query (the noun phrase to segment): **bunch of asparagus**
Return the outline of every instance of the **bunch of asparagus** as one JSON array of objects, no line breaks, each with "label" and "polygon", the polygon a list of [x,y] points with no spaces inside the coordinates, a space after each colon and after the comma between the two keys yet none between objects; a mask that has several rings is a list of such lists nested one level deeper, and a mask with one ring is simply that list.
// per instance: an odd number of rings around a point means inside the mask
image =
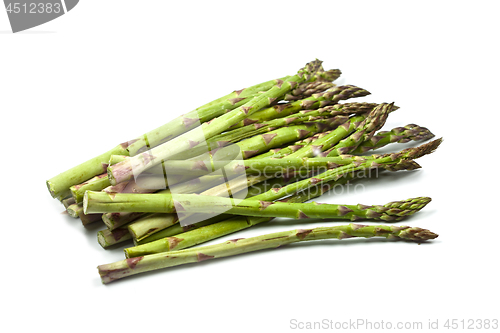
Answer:
[{"label": "bunch of asparagus", "polygon": [[419,211],[432,200],[426,196],[379,205],[326,204],[309,201],[339,186],[344,186],[365,177],[376,177],[379,172],[394,172],[421,168],[415,159],[431,153],[441,144],[440,139],[394,153],[379,155],[366,153],[392,143],[428,140],[434,136],[427,128],[412,124],[386,131],[380,131],[390,113],[399,109],[392,103],[377,103],[338,102],[370,94],[364,89],[350,85],[337,86],[334,82],[341,74],[340,70],[324,70],[321,61],[315,60],[302,67],[296,74],[264,82],[223,96],[131,141],[126,142],[47,181],[51,195],[62,201],[70,215],[81,220],[84,225],[101,222],[108,228],[98,232],[98,241],[104,249],[130,240],[136,245],[125,249],[126,260],[98,267],[103,283],[146,271],[285,245],[294,242],[331,238],[380,237],[418,241],[436,238],[436,234],[424,229],[402,226],[353,224],[283,232],[246,239],[237,239],[212,246],[194,247],[199,244],[281,217],[293,219],[315,219],[355,221],[363,220],[387,222],[399,221]]}]

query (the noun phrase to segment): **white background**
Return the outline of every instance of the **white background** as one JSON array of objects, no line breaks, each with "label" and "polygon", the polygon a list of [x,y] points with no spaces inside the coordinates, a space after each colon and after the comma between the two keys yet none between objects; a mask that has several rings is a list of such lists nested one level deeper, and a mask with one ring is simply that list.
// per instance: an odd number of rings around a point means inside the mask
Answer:
[{"label": "white background", "polygon": [[[3,145],[1,205],[2,227],[2,325],[10,332],[126,331],[185,332],[197,330],[282,332],[291,330],[290,321],[344,321],[364,319],[374,322],[423,321],[439,319],[441,329],[446,319],[499,319],[498,182],[499,67],[497,2],[414,2],[264,1],[240,2],[84,0],[65,16],[23,33],[11,34],[6,13],[0,9],[0,103]],[[421,212],[401,224],[429,228],[441,237],[422,245],[381,240],[337,241],[303,244],[139,275],[102,286],[95,266],[123,259],[121,248],[105,251],[97,244],[96,233],[102,226],[85,229],[78,221],[62,214],[63,206],[51,198],[45,186],[45,180],[124,141],[137,136],[230,91],[291,74],[315,57],[324,61],[324,67],[343,70],[342,83],[355,84],[373,93],[359,101],[394,102],[402,108],[391,115],[384,129],[414,123],[427,127],[445,141],[436,153],[418,160],[423,169],[365,183],[365,192],[324,197],[322,202],[378,204],[418,196],[430,196],[434,200]],[[308,226],[291,221],[277,221],[238,233],[242,237]],[[399,150],[409,145],[395,145],[383,151]],[[212,243],[236,237],[232,234]]]}]

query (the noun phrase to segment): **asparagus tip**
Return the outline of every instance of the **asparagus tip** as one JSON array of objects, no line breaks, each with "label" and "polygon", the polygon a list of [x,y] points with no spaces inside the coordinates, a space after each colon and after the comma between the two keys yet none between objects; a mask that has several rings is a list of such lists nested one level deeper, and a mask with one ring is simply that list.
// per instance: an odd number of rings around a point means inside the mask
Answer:
[{"label": "asparagus tip", "polygon": [[423,241],[437,238],[439,235],[428,230],[417,227],[411,227],[413,228],[408,228],[404,229],[399,233],[398,237],[402,238],[403,239],[417,241]]},{"label": "asparagus tip", "polygon": [[419,158],[425,155],[433,153],[440,145],[442,143],[443,139],[444,138],[440,138],[427,143],[422,145],[415,148],[409,148],[402,151],[402,152],[407,153],[410,159],[414,159]]}]

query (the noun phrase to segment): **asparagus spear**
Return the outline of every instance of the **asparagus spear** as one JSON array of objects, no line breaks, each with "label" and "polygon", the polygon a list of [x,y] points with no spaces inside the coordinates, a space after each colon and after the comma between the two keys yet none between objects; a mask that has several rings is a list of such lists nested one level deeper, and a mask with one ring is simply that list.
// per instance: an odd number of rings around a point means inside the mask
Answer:
[{"label": "asparagus spear", "polygon": [[[226,175],[240,175],[245,173],[250,174],[266,175],[277,174],[276,176],[302,170],[325,170],[352,163],[358,160],[366,160],[366,157],[350,155],[343,155],[334,157],[317,157],[313,158],[303,157],[285,157],[278,159],[235,160],[231,161],[220,160],[216,161],[191,160],[183,161],[172,160],[165,162],[165,169],[169,174],[184,175],[182,174],[201,175],[211,174],[214,170],[223,169]],[[171,191],[174,193],[182,193],[178,191]]]},{"label": "asparagus spear", "polygon": [[350,85],[346,85],[333,88],[323,93],[314,94],[308,98],[286,104],[277,105],[260,110],[249,116],[231,127],[232,128],[242,127],[250,124],[288,116],[303,110],[317,109],[329,105],[337,104],[341,100],[346,100],[352,98],[361,97],[371,94],[364,89]]},{"label": "asparagus spear", "polygon": [[[271,217],[306,218],[310,217],[348,219],[355,221],[362,218],[372,218],[376,220],[393,221],[398,221],[403,217],[410,215],[424,207],[431,199],[426,197],[421,197],[398,202],[393,202],[384,206],[348,205],[322,204],[315,203],[301,204],[283,204],[251,199],[239,199],[215,196],[188,194],[177,194],[166,197],[165,195],[149,194],[151,195],[131,195],[126,198],[126,205],[138,206],[131,208],[138,211],[164,213],[197,213],[220,214],[224,213],[237,215]],[[117,206],[116,212],[122,210],[122,197],[111,198],[111,207]],[[89,192],[87,199],[87,211],[88,203],[93,201],[93,193]],[[395,210],[389,210],[382,207],[393,207]],[[172,224],[176,223],[176,218],[172,218]],[[99,208],[99,203],[95,204]]]},{"label": "asparagus spear", "polygon": [[370,150],[378,149],[385,146],[390,143],[405,143],[411,141],[427,140],[435,136],[427,128],[423,127],[413,124],[409,124],[404,127],[397,127],[389,131],[380,131],[368,140],[365,141],[359,145],[356,149],[351,152],[354,154],[362,154]]},{"label": "asparagus spear", "polygon": [[103,283],[108,283],[125,277],[144,272],[188,263],[192,263],[265,249],[275,248],[296,242],[329,239],[341,239],[359,237],[369,238],[374,237],[383,237],[389,239],[399,239],[420,242],[438,237],[438,235],[428,230],[415,227],[383,225],[370,225],[350,224],[340,226],[315,228],[311,229],[300,229],[280,232],[243,239],[230,240],[219,244],[171,252],[167,254],[162,253],[132,258],[105,265],[98,266],[98,270]]},{"label": "asparagus spear", "polygon": [[269,152],[261,154],[255,157],[251,157],[249,160],[264,158],[281,158],[287,156],[296,151],[327,135],[332,132],[331,130],[319,133],[318,133],[310,137],[295,142],[293,145],[283,146],[280,148],[271,149]]},{"label": "asparagus spear", "polygon": [[293,89],[296,85],[310,80],[320,67],[321,63],[318,59],[308,64],[295,75],[277,83],[267,91],[258,95],[245,104],[198,127],[189,131],[165,144],[160,145],[145,152],[124,161],[108,167],[108,175],[112,185],[128,180],[135,174],[139,174],[148,169],[157,165],[174,155],[189,149],[222,132],[232,125],[241,121],[262,108],[267,106],[275,100]]}]

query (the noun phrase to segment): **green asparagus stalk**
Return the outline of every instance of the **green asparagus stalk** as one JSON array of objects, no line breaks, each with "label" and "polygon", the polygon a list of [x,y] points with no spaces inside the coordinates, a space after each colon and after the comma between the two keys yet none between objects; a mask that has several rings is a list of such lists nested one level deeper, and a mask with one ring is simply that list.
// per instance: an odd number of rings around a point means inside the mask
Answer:
[{"label": "green asparagus stalk", "polygon": [[137,212],[115,212],[111,213],[102,214],[102,219],[104,223],[110,231],[116,230],[120,227],[137,220],[140,218],[144,217],[147,213]]},{"label": "green asparagus stalk", "polygon": [[[374,103],[360,102],[348,102],[350,103],[345,103],[326,106],[315,110],[305,110],[297,112],[300,115],[310,115],[317,116],[325,114],[332,116],[342,115],[346,115],[363,114],[368,113],[374,109],[378,104]],[[393,112],[399,108],[395,105],[392,110]]]},{"label": "green asparagus stalk", "polygon": [[84,208],[82,203],[76,203],[67,207],[67,211],[69,215],[75,218],[80,218],[81,221],[84,226],[89,224],[92,223],[97,222],[102,220],[102,214],[85,214],[84,212]]},{"label": "green asparagus stalk", "polygon": [[78,204],[76,203],[69,205],[66,209],[68,215],[74,218],[78,218],[78,212],[79,210],[83,210],[83,203]]},{"label": "green asparagus stalk", "polygon": [[255,251],[280,247],[290,243],[326,239],[340,239],[360,237],[367,238],[378,237],[407,240],[421,242],[438,237],[438,235],[428,230],[415,227],[387,225],[370,225],[351,224],[339,226],[314,228],[310,229],[300,229],[280,232],[244,239],[237,239],[224,242],[219,244],[171,252],[167,254],[162,253],[132,258],[105,265],[98,266],[98,270],[103,283],[107,283],[136,274],[163,268],[189,263],[194,263],[206,260],[230,256]]},{"label": "green asparagus stalk", "polygon": [[97,236],[98,238],[98,242],[102,247],[106,249],[118,244],[128,241],[132,239],[132,237],[128,231],[127,227],[121,227],[114,230],[105,229],[97,232]]},{"label": "green asparagus stalk", "polygon": [[330,133],[331,133],[331,129],[330,131],[321,132],[314,135],[305,139],[300,140],[291,145],[285,146],[278,148],[272,149],[266,153],[261,154],[255,157],[251,157],[249,160],[264,158],[281,158],[287,156],[296,151],[306,146]]},{"label": "green asparagus stalk", "polygon": [[243,105],[221,116],[214,118],[209,122],[204,123],[200,126],[191,130],[168,142],[168,144],[163,144],[149,150],[124,161],[108,167],[108,175],[112,185],[128,180],[135,174],[139,174],[150,168],[155,166],[175,155],[189,149],[222,132],[232,125],[241,121],[257,111],[269,105],[277,99],[293,89],[298,84],[311,80],[320,67],[321,62],[317,60],[308,64],[295,75],[288,78],[282,81],[280,80],[271,88],[267,91],[258,95]]},{"label": "green asparagus stalk", "polygon": [[[211,154],[198,156],[197,159],[210,159],[210,155],[219,160],[230,158],[234,156],[239,157],[235,152],[241,152],[240,158],[245,159],[258,155],[269,150],[297,140],[311,136],[317,133],[322,132],[329,128],[329,126],[321,123],[312,122],[300,125],[296,125],[280,128],[263,134],[248,138],[233,145],[230,145],[217,150],[212,150]],[[334,122],[332,125],[337,126]]]},{"label": "green asparagus stalk", "polygon": [[153,242],[154,241],[168,237],[174,236],[178,234],[202,227],[208,225],[223,221],[233,217],[232,215],[223,214],[217,215],[202,221],[191,224],[182,227],[179,223],[177,223],[158,232],[154,233],[147,237],[140,240],[134,239],[132,235],[129,231],[128,233],[133,240],[135,246]]},{"label": "green asparagus stalk", "polygon": [[430,132],[427,128],[423,127],[414,124],[410,124],[403,127],[397,127],[389,131],[381,131],[377,132],[374,136],[360,144],[356,149],[351,152],[354,154],[362,154],[368,151],[380,148],[385,146],[388,144],[397,142],[400,143],[406,143],[412,141],[428,140],[434,137],[434,134]]},{"label": "green asparagus stalk", "polygon": [[74,198],[75,202],[79,203],[83,202],[83,198],[85,191],[89,190],[94,191],[99,191],[111,185],[107,177],[107,173],[102,174],[94,177],[80,184],[71,186],[70,189],[73,198]]},{"label": "green asparagus stalk", "polygon": [[[351,155],[342,155],[334,157],[319,157],[315,158],[301,157],[286,157],[278,159],[266,159],[222,161],[213,161],[191,160],[183,161],[171,160],[165,162],[165,169],[169,174],[188,175],[204,175],[212,173],[216,170],[223,169],[226,175],[259,174],[259,175],[284,174],[301,170],[324,170],[352,163],[358,160],[364,160],[367,158]],[[121,191],[121,193],[132,193],[130,192],[125,192]],[[172,191],[175,193],[181,193],[177,191]]]},{"label": "green asparagus stalk", "polygon": [[[383,207],[394,207],[394,211],[381,208],[383,206],[319,204],[314,202],[306,204],[275,203],[252,199],[239,199],[215,196],[188,194],[177,194],[169,196],[153,194],[145,195],[133,195],[127,197],[127,205],[137,206],[136,211],[166,213],[188,213],[227,214],[251,216],[268,217],[306,218],[310,217],[321,218],[349,219],[353,221],[364,218],[371,218],[376,220],[393,221],[398,221],[403,217],[410,215],[424,207],[431,199],[426,197],[421,197],[399,202],[394,202]],[[121,198],[111,198],[112,203],[107,205],[118,206],[116,212],[122,209]],[[94,199],[92,194],[100,192],[89,192],[87,199],[87,207]],[[176,218],[172,218],[171,226],[176,222]],[[94,205],[99,206],[100,202]]]}]

